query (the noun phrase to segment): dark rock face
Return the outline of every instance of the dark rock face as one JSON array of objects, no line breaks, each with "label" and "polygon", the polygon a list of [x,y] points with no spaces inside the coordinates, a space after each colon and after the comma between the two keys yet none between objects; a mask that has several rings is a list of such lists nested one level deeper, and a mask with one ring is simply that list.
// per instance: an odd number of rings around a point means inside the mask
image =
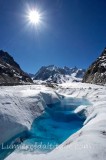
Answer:
[{"label": "dark rock face", "polygon": [[13,85],[27,83],[32,83],[32,81],[30,77],[23,71],[21,69],[19,65],[14,61],[13,57],[11,57],[8,53],[1,50],[0,51],[0,85]]},{"label": "dark rock face", "polygon": [[86,72],[83,78],[83,81],[82,82],[90,83],[97,84],[103,84],[101,85],[106,84],[106,47],[99,58],[96,58],[98,59],[94,62],[93,62]]},{"label": "dark rock face", "polygon": [[31,73],[27,73],[31,79],[33,79],[35,75]]},{"label": "dark rock face", "polygon": [[41,67],[39,71],[35,74],[34,80],[40,80],[49,82],[58,83],[62,83],[68,81],[71,77],[72,75],[72,81],[76,80],[76,82],[78,77],[79,79],[82,78],[85,72],[85,70],[83,69],[78,69],[77,67],[71,68],[66,67],[62,68],[52,65],[48,65],[50,66],[45,66]]}]

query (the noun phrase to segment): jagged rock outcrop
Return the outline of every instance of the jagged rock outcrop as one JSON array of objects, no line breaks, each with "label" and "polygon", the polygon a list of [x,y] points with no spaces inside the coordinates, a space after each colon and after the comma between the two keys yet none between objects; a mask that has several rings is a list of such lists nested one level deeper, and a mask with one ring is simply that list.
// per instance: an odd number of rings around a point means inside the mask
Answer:
[{"label": "jagged rock outcrop", "polygon": [[98,59],[94,62],[93,62],[86,72],[83,78],[83,81],[82,82],[90,83],[95,84],[99,84],[103,85],[106,84],[106,47],[99,58],[96,58]]},{"label": "jagged rock outcrop", "polygon": [[19,84],[32,83],[32,81],[30,77],[20,68],[19,64],[18,64],[14,61],[13,57],[11,57],[8,53],[1,50],[0,51],[0,85],[15,85]]}]

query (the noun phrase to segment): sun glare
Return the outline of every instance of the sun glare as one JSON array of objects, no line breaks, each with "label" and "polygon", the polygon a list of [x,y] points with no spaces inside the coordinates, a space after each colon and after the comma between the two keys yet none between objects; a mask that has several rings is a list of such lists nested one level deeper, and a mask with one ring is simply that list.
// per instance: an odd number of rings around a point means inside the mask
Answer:
[{"label": "sun glare", "polygon": [[40,13],[38,11],[34,10],[30,10],[28,14],[28,18],[30,22],[31,23],[36,25],[40,23],[41,17]]}]

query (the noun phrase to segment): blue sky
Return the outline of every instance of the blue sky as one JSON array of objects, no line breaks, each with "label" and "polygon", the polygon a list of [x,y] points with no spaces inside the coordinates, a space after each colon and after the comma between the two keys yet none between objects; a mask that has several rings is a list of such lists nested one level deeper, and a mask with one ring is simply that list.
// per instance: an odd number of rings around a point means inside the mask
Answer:
[{"label": "blue sky", "polygon": [[[0,49],[9,52],[20,65],[23,70],[31,73],[35,73],[41,66],[52,64],[59,66],[65,66],[72,67],[76,66],[80,68],[86,68],[99,56],[102,51],[106,46],[106,0],[0,0]],[[26,16],[27,12],[28,6],[37,8],[42,14],[42,23],[37,26],[37,28],[28,24],[28,21]]]}]

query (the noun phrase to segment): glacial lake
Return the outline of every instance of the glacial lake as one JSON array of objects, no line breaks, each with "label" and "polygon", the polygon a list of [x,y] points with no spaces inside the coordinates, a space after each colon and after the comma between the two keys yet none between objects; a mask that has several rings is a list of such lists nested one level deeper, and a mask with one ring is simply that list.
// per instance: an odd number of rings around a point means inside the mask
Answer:
[{"label": "glacial lake", "polygon": [[[22,146],[22,148],[16,149],[17,152],[23,152],[27,153],[31,152],[33,153],[35,152],[36,154],[47,153],[51,151],[61,144],[62,143],[70,136],[76,132],[83,127],[84,118],[80,118],[74,111],[79,105],[89,105],[89,102],[85,99],[67,98],[63,98],[61,102],[62,103],[52,104],[47,106],[49,107],[46,108],[44,113],[36,119],[34,121],[31,127],[31,130],[27,133],[25,133],[18,135],[6,143],[6,144],[10,144],[14,142],[14,144],[17,143],[13,140],[17,138],[16,137],[20,139],[20,144],[18,145]],[[11,150],[3,150],[5,151],[0,150],[0,160],[1,160],[12,152],[14,151],[14,149],[9,149]]]}]

